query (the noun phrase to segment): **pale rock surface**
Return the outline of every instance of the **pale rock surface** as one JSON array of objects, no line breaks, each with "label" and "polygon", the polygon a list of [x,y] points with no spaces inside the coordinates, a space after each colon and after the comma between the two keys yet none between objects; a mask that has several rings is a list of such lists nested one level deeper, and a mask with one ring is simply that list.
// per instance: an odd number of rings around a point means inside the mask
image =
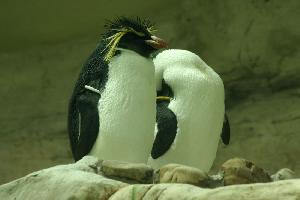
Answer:
[{"label": "pale rock surface", "polygon": [[285,180],[292,179],[296,178],[296,176],[295,172],[287,168],[282,168],[284,169],[281,169],[277,172],[271,176],[271,179],[274,181]]},{"label": "pale rock surface", "polygon": [[142,200],[151,200],[156,199],[161,200],[180,199],[207,200],[245,200],[249,199],[262,200],[295,200],[300,199],[300,179],[296,179],[294,180],[290,180],[280,181],[272,183],[263,183],[243,185],[238,185],[222,187],[215,189],[205,189],[185,184],[168,184],[146,185],[132,185],[121,189],[112,196],[109,200],[124,200],[129,199]]},{"label": "pale rock surface", "polygon": [[128,184],[106,178],[96,173],[99,173],[101,161],[94,157],[88,156],[74,164],[62,165],[39,171],[33,173],[9,183],[0,186],[0,199],[10,200],[12,199],[33,200],[37,199],[50,200],[61,200],[70,199],[74,200],[79,199],[95,199],[99,200],[106,199],[119,189],[127,185]]},{"label": "pale rock surface", "polygon": [[[261,200],[296,200],[300,198],[300,179],[278,181],[271,183],[247,184],[221,187],[214,189],[206,189],[188,184],[171,183],[149,184],[137,184],[131,185],[111,179],[106,178],[102,175],[101,166],[103,164],[110,169],[119,169],[116,171],[111,170],[118,176],[127,170],[132,167],[132,170],[136,170],[145,169],[145,166],[138,164],[131,164],[114,161],[103,161],[91,156],[86,156],[75,164],[61,165],[35,172],[24,177],[4,185],[0,186],[0,199],[11,200],[20,199],[24,200],[47,199],[70,200],[93,199],[102,200],[106,199],[113,200],[149,200],[156,199],[160,200],[175,199],[216,200],[229,200],[233,199],[238,200],[252,199]],[[161,171],[165,177],[166,173],[178,170],[182,172],[191,171],[190,175],[207,178],[207,174],[202,174],[196,169],[181,165],[172,164],[164,166]],[[240,167],[241,159],[235,159],[235,165]],[[166,181],[171,180],[167,178]]]}]

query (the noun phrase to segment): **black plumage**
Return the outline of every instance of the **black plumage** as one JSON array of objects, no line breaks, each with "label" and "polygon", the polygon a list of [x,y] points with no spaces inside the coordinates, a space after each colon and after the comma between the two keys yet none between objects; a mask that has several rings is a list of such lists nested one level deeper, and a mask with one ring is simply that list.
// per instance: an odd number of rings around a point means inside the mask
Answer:
[{"label": "black plumage", "polygon": [[[102,33],[102,42],[107,47],[103,49],[106,54],[108,50],[107,46],[109,42],[109,38],[120,31],[126,29],[130,28],[130,30],[134,30],[134,32],[129,31],[126,35],[124,35],[118,45],[118,47],[132,50],[138,53],[143,56],[148,57],[149,57],[151,53],[158,49],[156,49],[148,45],[145,45],[145,40],[152,40],[151,36],[153,35],[153,26],[154,24],[147,20],[144,20],[138,17],[134,19],[132,19],[124,17],[120,17],[112,21],[107,21],[105,25],[105,26],[107,30],[103,35]],[[137,34],[139,34],[138,36],[137,38]]]},{"label": "black plumage", "polygon": [[[172,110],[168,108],[170,101],[166,100],[159,100],[158,98],[156,108],[156,114],[157,132],[153,145],[151,152],[151,156],[154,160],[165,154],[169,149],[173,143],[176,136],[177,130],[177,120],[176,116]],[[174,96],[172,89],[166,84],[164,80],[162,82],[162,88],[161,90],[157,92],[157,96],[163,96],[173,98]]]},{"label": "black plumage", "polygon": [[136,19],[132,19],[125,17],[119,17],[112,21],[110,21],[108,20],[104,26],[107,30],[103,35],[102,33],[102,38],[107,38],[114,34],[119,30],[123,28],[130,27],[135,30],[135,31],[144,33],[144,34],[150,38],[151,36],[151,32],[150,34],[149,29],[155,25],[148,20],[145,20],[138,17],[134,18]]},{"label": "black plumage", "polygon": [[228,145],[230,141],[230,126],[227,114],[225,112],[223,123],[222,131],[221,136],[222,142],[226,145]]},{"label": "black plumage", "polygon": [[[91,114],[87,114],[91,111],[93,112],[92,116],[96,115],[98,120],[98,111],[97,107],[99,99],[101,95],[93,92],[85,90],[85,85],[89,85],[100,91],[104,89],[108,76],[108,65],[103,59],[103,54],[101,54],[102,48],[103,50],[103,45],[100,44],[94,51],[84,64],[82,70],[76,83],[69,103],[68,120],[68,130],[70,143],[73,156],[76,161],[80,159],[85,155],[88,154],[93,146],[94,142],[98,135],[99,123],[93,123],[94,120],[89,122],[86,118]],[[79,120],[79,113],[82,119],[87,123],[83,126],[79,124],[83,124]],[[83,129],[86,127],[91,127],[87,129]],[[89,99],[91,96],[92,100]]]},{"label": "black plumage", "polygon": [[[107,31],[103,34],[100,42],[84,64],[81,72],[76,83],[69,103],[68,114],[68,130],[70,143],[73,156],[76,162],[77,161],[90,152],[98,135],[100,123],[99,120],[98,105],[99,100],[101,97],[101,93],[105,88],[106,83],[108,79],[108,72],[109,68],[108,66],[109,60],[105,59],[105,57],[112,48],[116,46],[110,46],[112,37],[124,28],[126,28],[134,32],[129,32],[122,36],[116,47],[126,48],[135,51],[144,56],[148,56],[157,49],[145,44],[145,40],[151,39],[150,26],[151,26],[150,22],[142,20],[138,18],[134,19],[124,18],[126,17],[121,17],[109,22],[105,26]],[[86,89],[86,85],[90,86],[100,91],[100,94]],[[118,52],[114,50],[112,56],[116,55]]]},{"label": "black plumage", "polygon": [[[177,118],[174,112],[168,108],[170,101],[162,99],[164,100],[157,100],[156,113],[157,133],[153,145],[151,153],[151,158],[156,159],[165,154],[169,149],[173,143],[175,139],[177,132],[178,123]],[[222,142],[227,145],[229,144],[230,140],[230,126],[228,118],[225,113],[224,117],[222,130],[221,135]],[[163,96],[167,97],[174,98],[174,94],[170,86],[166,84],[164,80],[162,80],[162,89],[157,92],[157,96]]]}]

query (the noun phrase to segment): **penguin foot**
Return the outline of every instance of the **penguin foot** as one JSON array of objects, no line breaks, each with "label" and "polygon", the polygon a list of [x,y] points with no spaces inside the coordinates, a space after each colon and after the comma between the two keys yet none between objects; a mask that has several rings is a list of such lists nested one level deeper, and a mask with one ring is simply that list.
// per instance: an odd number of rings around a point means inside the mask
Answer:
[{"label": "penguin foot", "polygon": [[155,172],[154,179],[154,183],[184,183],[202,187],[208,187],[209,183],[209,177],[207,173],[202,171],[201,170],[196,168],[178,164],[168,164],[163,166]]},{"label": "penguin foot", "polygon": [[153,168],[145,164],[141,163],[130,163],[121,161],[113,160],[104,160],[102,163],[101,170],[104,176],[117,180],[118,180],[132,184],[139,183],[152,183],[153,175]]}]

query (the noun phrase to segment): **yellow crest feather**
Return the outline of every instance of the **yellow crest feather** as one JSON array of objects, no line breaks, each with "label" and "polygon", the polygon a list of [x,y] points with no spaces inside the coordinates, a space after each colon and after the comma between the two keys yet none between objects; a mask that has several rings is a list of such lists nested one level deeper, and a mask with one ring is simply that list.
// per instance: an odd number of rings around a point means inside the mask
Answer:
[{"label": "yellow crest feather", "polygon": [[108,48],[109,49],[104,58],[104,59],[107,63],[113,56],[116,50],[115,49],[118,44],[120,40],[127,32],[124,31],[118,32],[112,36],[106,39],[109,39],[110,41],[107,45],[105,49],[104,50]]},{"label": "yellow crest feather", "polygon": [[[102,52],[108,49],[108,51],[105,56],[104,59],[104,61],[108,62],[114,55],[116,50],[116,47],[121,39],[126,33],[131,32],[135,33],[137,35],[142,37],[146,35],[144,33],[135,31],[133,28],[123,28],[121,29],[116,29],[118,32],[111,36],[105,39],[105,40],[109,40],[109,42],[106,46],[104,50]],[[150,26],[149,31],[151,28]]]},{"label": "yellow crest feather", "polygon": [[154,28],[154,26],[151,26],[147,28],[148,32],[152,34],[153,36],[153,33],[157,32],[157,29]]}]

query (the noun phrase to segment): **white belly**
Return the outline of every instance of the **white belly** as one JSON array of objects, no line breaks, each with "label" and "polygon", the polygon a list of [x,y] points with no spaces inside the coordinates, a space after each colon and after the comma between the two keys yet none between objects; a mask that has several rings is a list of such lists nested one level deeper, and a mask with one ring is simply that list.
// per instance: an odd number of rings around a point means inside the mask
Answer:
[{"label": "white belly", "polygon": [[124,50],[121,55],[113,58],[109,65],[109,76],[104,90],[99,101],[98,108],[100,115],[100,128],[98,137],[95,144],[92,149],[90,154],[98,157],[102,159],[121,160],[131,162],[141,162],[145,163],[151,150],[152,144],[155,119],[155,98],[156,94],[155,90],[154,71],[154,67],[152,62],[139,55],[132,51]]}]

